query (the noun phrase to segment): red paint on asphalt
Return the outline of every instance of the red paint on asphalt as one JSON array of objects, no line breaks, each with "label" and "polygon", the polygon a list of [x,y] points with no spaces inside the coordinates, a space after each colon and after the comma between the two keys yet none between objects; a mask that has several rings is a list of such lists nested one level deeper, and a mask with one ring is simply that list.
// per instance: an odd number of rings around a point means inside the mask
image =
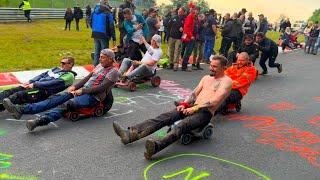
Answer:
[{"label": "red paint on asphalt", "polygon": [[320,127],[320,116],[317,116],[313,118],[309,120],[308,119],[308,123],[315,126]]},{"label": "red paint on asphalt", "polygon": [[[287,123],[281,122],[277,122],[277,119],[269,116],[254,116],[238,115],[237,114],[228,116],[230,120],[239,120],[247,123],[244,126],[244,127],[255,130],[261,133],[259,138],[257,138],[255,142],[266,145],[270,145],[279,150],[287,152],[292,152],[307,160],[311,165],[315,167],[320,168],[320,137],[314,133],[306,131],[296,128],[291,125]],[[316,119],[318,121],[320,117]]]},{"label": "red paint on asphalt", "polygon": [[272,104],[268,106],[268,108],[276,111],[283,111],[292,110],[297,108],[297,106],[291,103],[287,102],[280,102],[278,103]]}]

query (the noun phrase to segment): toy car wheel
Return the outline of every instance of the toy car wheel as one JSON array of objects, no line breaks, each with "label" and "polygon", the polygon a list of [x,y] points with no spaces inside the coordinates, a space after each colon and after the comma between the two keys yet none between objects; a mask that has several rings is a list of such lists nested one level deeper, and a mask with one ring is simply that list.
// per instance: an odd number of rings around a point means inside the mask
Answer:
[{"label": "toy car wheel", "polygon": [[161,82],[161,78],[159,76],[155,76],[151,78],[151,83],[153,87],[158,87],[159,86]]},{"label": "toy car wheel", "polygon": [[110,91],[105,99],[103,103],[104,105],[104,113],[108,112],[112,107],[114,100],[112,93],[112,91]]},{"label": "toy car wheel", "polygon": [[240,102],[238,103],[237,103],[235,108],[237,112],[240,112],[241,108],[241,102]]},{"label": "toy car wheel", "polygon": [[98,106],[95,110],[94,114],[96,117],[100,117],[103,116],[104,112],[104,110],[102,106]]},{"label": "toy car wheel", "polygon": [[183,145],[187,145],[191,143],[192,139],[192,135],[190,134],[183,134],[181,137],[181,142]]},{"label": "toy car wheel", "polygon": [[206,127],[203,132],[203,137],[204,139],[208,139],[212,137],[213,133],[213,129],[210,125],[209,127]]},{"label": "toy car wheel", "polygon": [[70,112],[69,115],[68,119],[69,119],[74,122],[79,120],[79,113],[77,112]]},{"label": "toy car wheel", "polygon": [[128,86],[130,91],[132,91],[130,92],[136,91],[136,84],[133,82],[129,82]]},{"label": "toy car wheel", "polygon": [[222,116],[223,115],[227,115],[228,113],[228,108],[222,108],[221,111]]}]

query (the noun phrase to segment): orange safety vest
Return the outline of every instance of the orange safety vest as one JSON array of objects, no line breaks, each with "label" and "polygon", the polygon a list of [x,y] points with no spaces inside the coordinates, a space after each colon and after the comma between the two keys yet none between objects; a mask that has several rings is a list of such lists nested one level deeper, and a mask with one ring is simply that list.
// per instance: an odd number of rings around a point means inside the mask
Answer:
[{"label": "orange safety vest", "polygon": [[233,65],[225,70],[225,74],[231,78],[233,80],[232,85],[232,89],[234,89],[239,90],[243,97],[247,94],[249,87],[254,81],[256,79],[256,75],[257,71],[253,65],[252,64],[238,68],[236,64],[233,64]]}]

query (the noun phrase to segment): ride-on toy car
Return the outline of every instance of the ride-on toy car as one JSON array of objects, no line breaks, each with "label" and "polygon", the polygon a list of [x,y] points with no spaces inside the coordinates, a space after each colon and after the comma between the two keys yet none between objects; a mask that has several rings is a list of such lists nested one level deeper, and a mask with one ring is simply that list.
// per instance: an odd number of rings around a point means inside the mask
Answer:
[{"label": "ride-on toy car", "polygon": [[112,92],[110,91],[107,95],[104,101],[100,102],[100,103],[93,107],[87,108],[69,108],[71,109],[69,112],[65,113],[65,117],[72,121],[77,121],[81,118],[79,117],[86,117],[93,116],[100,117],[102,116],[110,110],[113,104],[114,99],[113,98]]},{"label": "ride-on toy car", "polygon": [[231,110],[235,109],[237,111],[235,112],[240,112],[241,108],[241,101],[238,101],[240,102],[228,104],[226,108],[222,108],[220,112],[222,115],[227,115]]},{"label": "ride-on toy car", "polygon": [[120,81],[115,84],[115,87],[122,88],[128,88],[131,92],[136,91],[137,87],[136,88],[136,84],[140,84],[145,83],[150,81],[152,86],[154,87],[158,87],[159,86],[161,82],[161,78],[160,77],[156,75],[156,70],[155,73],[153,75],[149,76],[139,77],[141,76],[134,77],[133,79],[124,81]]}]

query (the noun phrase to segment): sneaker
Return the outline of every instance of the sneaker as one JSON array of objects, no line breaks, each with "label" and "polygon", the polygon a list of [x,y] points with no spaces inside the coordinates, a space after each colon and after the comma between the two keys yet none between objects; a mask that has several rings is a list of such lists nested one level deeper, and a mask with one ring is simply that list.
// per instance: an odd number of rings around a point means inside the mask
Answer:
[{"label": "sneaker", "polygon": [[266,71],[261,72],[263,73],[259,73],[259,75],[265,75],[269,73]]},{"label": "sneaker", "polygon": [[279,64],[278,68],[277,66],[278,72],[279,73],[281,73],[283,69],[282,66],[282,64]]},{"label": "sneaker", "polygon": [[168,69],[173,69],[174,68],[174,64],[170,64],[168,67]]},{"label": "sneaker", "polygon": [[156,147],[157,145],[155,141],[151,140],[147,140],[146,142],[145,149],[146,147],[146,152],[144,153],[144,157],[148,160],[150,160],[153,154],[154,155],[156,152]]},{"label": "sneaker", "polygon": [[16,119],[20,119],[22,115],[22,114],[21,110],[19,106],[12,103],[10,99],[6,98],[3,101],[3,105],[8,112],[12,113],[13,117]]}]

